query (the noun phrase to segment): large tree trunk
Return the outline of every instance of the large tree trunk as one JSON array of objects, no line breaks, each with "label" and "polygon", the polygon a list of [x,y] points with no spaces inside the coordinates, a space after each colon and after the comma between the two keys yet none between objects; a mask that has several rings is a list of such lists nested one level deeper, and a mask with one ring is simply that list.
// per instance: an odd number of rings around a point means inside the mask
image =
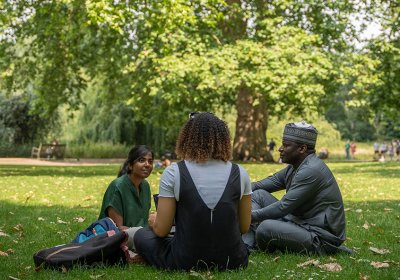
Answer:
[{"label": "large tree trunk", "polygon": [[237,117],[236,122],[236,129],[233,148],[233,159],[243,161],[256,161],[273,162],[272,155],[268,152],[266,134],[268,123],[268,113],[265,98],[257,98],[257,94],[252,94],[251,90],[243,86],[239,91],[237,100],[236,101]]}]

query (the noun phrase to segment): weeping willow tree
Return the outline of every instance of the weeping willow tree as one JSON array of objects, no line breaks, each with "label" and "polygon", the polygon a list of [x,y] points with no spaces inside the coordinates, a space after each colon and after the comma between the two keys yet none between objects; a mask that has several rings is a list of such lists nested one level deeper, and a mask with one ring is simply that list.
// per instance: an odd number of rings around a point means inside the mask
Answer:
[{"label": "weeping willow tree", "polygon": [[[177,132],[172,130],[154,126],[149,123],[145,123],[135,118],[135,114],[131,107],[122,102],[118,103],[109,103],[95,87],[90,87],[82,96],[83,103],[77,111],[64,110],[63,126],[67,129],[60,136],[68,142],[74,144],[100,143],[121,144],[129,146],[140,144],[145,144],[150,146],[157,155],[162,155],[166,150],[173,151]],[[99,94],[93,94],[94,90]]]}]

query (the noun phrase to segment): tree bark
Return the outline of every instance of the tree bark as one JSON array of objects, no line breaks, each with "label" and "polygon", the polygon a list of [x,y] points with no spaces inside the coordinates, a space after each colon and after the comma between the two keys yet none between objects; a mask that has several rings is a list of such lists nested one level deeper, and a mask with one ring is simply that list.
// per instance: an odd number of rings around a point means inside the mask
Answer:
[{"label": "tree bark", "polygon": [[241,87],[236,102],[237,115],[236,124],[236,128],[233,147],[233,159],[241,161],[256,161],[273,162],[272,156],[268,150],[266,134],[268,123],[268,113],[266,101],[263,97],[253,93],[249,88]]}]

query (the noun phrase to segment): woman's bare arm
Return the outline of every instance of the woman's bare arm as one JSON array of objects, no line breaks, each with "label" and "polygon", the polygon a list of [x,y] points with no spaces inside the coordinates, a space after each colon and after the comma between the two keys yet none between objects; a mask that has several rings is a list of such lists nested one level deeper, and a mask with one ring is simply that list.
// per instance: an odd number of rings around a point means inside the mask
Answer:
[{"label": "woman's bare arm", "polygon": [[167,197],[159,197],[156,218],[152,227],[153,232],[158,236],[160,237],[164,237],[168,235],[172,227],[175,215],[176,207],[176,201],[174,197],[171,198]]},{"label": "woman's bare arm", "polygon": [[239,203],[239,220],[240,232],[243,234],[247,232],[249,230],[251,222],[251,195],[243,195],[242,198]]},{"label": "woman's bare arm", "polygon": [[120,230],[123,230],[129,228],[125,226],[123,224],[123,219],[122,215],[121,215],[112,207],[108,207],[106,211],[107,211],[108,217],[110,217],[115,223]]}]

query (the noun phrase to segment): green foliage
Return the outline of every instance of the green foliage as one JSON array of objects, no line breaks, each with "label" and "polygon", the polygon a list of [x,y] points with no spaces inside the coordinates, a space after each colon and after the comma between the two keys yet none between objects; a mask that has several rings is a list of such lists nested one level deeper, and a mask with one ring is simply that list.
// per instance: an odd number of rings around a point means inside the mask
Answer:
[{"label": "green foliage", "polygon": [[[223,272],[212,271],[198,272],[165,272],[146,266],[131,264],[125,267],[114,267],[87,269],[79,268],[63,273],[50,270],[34,271],[32,256],[38,250],[71,241],[77,232],[82,230],[97,218],[103,194],[110,181],[116,177],[119,165],[78,166],[72,167],[8,166],[0,166],[0,214],[2,218],[0,222],[0,230],[8,236],[0,236],[2,252],[12,249],[7,256],[1,256],[0,268],[1,274],[21,279],[89,279],[93,278],[118,279],[254,279],[359,279],[360,275],[374,279],[394,279],[398,277],[400,257],[397,253],[400,249],[398,233],[400,189],[400,165],[396,163],[328,163],[337,180],[342,192],[346,210],[347,238],[345,245],[355,249],[355,254],[350,256],[343,254],[332,256],[308,256],[280,253],[271,254],[259,252],[250,254],[249,268],[243,270]],[[281,169],[285,165],[271,164],[243,164],[252,181],[261,179]],[[328,272],[314,266],[302,268],[297,265],[314,258],[324,264],[336,262],[343,268],[341,272]],[[161,174],[154,172],[149,178],[153,194],[157,191]],[[388,261],[389,268],[377,269],[371,266],[372,261],[379,262]],[[381,255],[370,252],[370,247],[390,250],[387,254]],[[79,218],[86,219],[82,223]],[[280,192],[279,197],[284,193]]]},{"label": "green foliage", "polygon": [[26,95],[6,96],[0,92],[0,137],[1,145],[5,147],[10,147],[13,145],[30,144],[44,136],[48,132],[50,128],[56,124],[57,118],[49,119],[44,118],[40,111],[33,111],[32,108],[34,102],[32,96]]},{"label": "green foliage", "polygon": [[[160,156],[167,150],[173,150],[177,133],[177,130],[156,126],[148,122],[138,121],[132,108],[121,102],[118,103],[114,102],[110,104],[99,89],[95,86],[90,86],[88,91],[82,96],[84,103],[79,111],[73,112],[73,118],[70,117],[71,112],[67,110],[62,110],[62,125],[65,129],[61,137],[70,147],[75,147],[66,154],[75,157],[97,157],[96,152],[92,152],[92,149],[86,149],[88,146],[93,147],[104,157],[125,157],[127,153],[122,153],[120,148],[116,154],[112,151],[116,146],[127,147],[131,147],[137,144],[145,144],[150,146],[156,154]],[[106,151],[109,145],[109,151]]]},{"label": "green foliage", "polygon": [[[379,57],[350,53],[348,39],[357,36],[350,16],[365,9],[374,13],[376,3],[386,3],[390,8],[386,18],[396,19],[396,10],[389,1],[310,1],[277,0],[265,2],[261,0],[227,1],[217,0],[139,1],[96,1],[60,0],[56,1],[3,1],[0,8],[0,18],[3,23],[0,28],[0,89],[10,94],[31,88],[36,97],[33,109],[42,109],[50,116],[61,105],[66,104],[72,109],[79,109],[84,99],[81,95],[95,83],[101,90],[89,93],[103,98],[101,114],[116,116],[99,123],[92,119],[88,121],[91,125],[80,135],[75,135],[74,141],[110,141],[117,143],[130,143],[129,139],[137,137],[138,128],[125,120],[127,116],[146,125],[146,142],[155,137],[154,146],[161,150],[169,145],[189,112],[194,110],[228,112],[235,105],[238,112],[243,108],[238,100],[239,93],[247,93],[249,109],[259,108],[264,113],[238,119],[238,125],[243,126],[252,121],[258,130],[265,130],[267,121],[264,116],[278,116],[288,111],[298,115],[313,111],[323,112],[327,104],[331,103],[336,92],[345,85],[349,94],[355,96],[348,100],[346,106],[365,105],[374,94],[371,85],[378,82],[379,72],[374,72]],[[250,132],[241,136],[254,143]],[[263,139],[264,131],[254,131]],[[384,79],[384,85],[390,83],[391,79]],[[388,72],[389,76],[397,72]]]},{"label": "green foliage", "polygon": [[383,41],[381,37],[372,42],[369,47],[372,56],[379,60],[381,62],[380,67],[375,70],[381,74],[381,83],[377,84],[373,89],[373,93],[369,97],[369,102],[374,112],[385,112],[387,115],[395,118],[399,116],[400,98],[400,82],[398,78],[400,74],[400,38],[398,35],[397,37],[388,42],[389,41]]},{"label": "green foliage", "polygon": [[102,142],[94,143],[90,142],[80,143],[79,144],[68,142],[65,157],[68,158],[75,158],[79,159],[86,158],[100,158],[98,159],[107,158],[126,158],[130,149],[133,147],[131,146],[122,144],[107,142]]},{"label": "green foliage", "polygon": [[[158,60],[154,78],[148,79],[144,88],[141,84],[143,94],[133,95],[130,103],[140,107],[150,102],[154,98],[159,102],[159,106],[139,111],[143,118],[154,118],[159,110],[166,110],[172,106],[187,108],[188,113],[192,107],[204,110],[211,107],[216,108],[226,106],[235,102],[238,90],[244,86],[251,89],[253,93],[268,101],[268,111],[272,114],[280,114],[290,109],[298,113],[308,110],[316,106],[320,96],[326,94],[320,81],[329,79],[332,68],[329,58],[321,51],[314,47],[317,38],[307,35],[299,29],[291,28],[282,28],[274,34],[273,46],[268,47],[261,43],[248,40],[244,41],[238,41],[234,44],[211,49],[205,53],[200,54],[184,52],[171,55]],[[171,119],[163,119],[164,123]],[[149,92],[148,96],[144,92]]]},{"label": "green foliage", "polygon": [[330,122],[335,123],[337,128],[340,131],[342,140],[369,141],[376,139],[376,130],[370,122],[371,118],[367,118],[370,114],[370,109],[363,107],[353,108],[350,110],[343,106],[336,104],[336,106],[334,105],[329,108],[326,113],[326,117]]}]

